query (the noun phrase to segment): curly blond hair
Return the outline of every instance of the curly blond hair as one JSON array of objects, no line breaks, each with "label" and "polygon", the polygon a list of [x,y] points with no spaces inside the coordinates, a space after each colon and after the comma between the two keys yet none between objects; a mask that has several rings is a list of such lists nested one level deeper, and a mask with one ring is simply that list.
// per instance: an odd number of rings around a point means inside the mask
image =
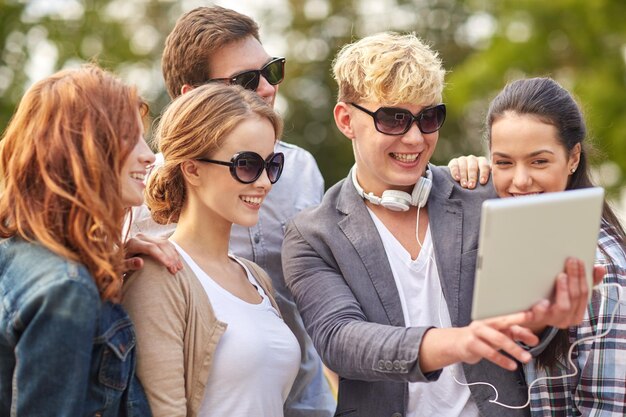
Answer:
[{"label": "curly blond hair", "polygon": [[404,35],[391,32],[385,32],[366,37],[358,41],[344,46],[337,55],[333,63],[333,73],[338,86],[338,101],[349,102],[365,101],[396,105],[402,103],[412,103],[429,105],[441,102],[445,73],[439,55],[413,33]]}]

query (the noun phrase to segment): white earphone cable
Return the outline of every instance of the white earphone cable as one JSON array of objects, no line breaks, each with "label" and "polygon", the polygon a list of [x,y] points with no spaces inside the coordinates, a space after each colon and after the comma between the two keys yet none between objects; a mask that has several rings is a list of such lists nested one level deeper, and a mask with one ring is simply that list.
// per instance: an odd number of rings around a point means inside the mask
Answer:
[{"label": "white earphone cable", "polygon": [[[485,385],[491,387],[494,391],[495,397],[488,402],[510,409],[522,409],[528,407],[530,403],[531,390],[539,381],[564,379],[576,376],[578,373],[578,369],[573,359],[573,351],[574,347],[585,342],[606,336],[612,329],[617,311],[621,304],[626,305],[626,298],[625,300],[622,293],[623,287],[616,283],[597,284],[596,289],[614,287],[618,292],[618,299],[615,300],[607,296],[607,298],[617,302],[611,313],[611,317],[607,329],[603,331],[598,330],[596,334],[591,336],[585,337],[574,342],[570,347],[567,355],[569,364],[572,372],[564,375],[548,377],[539,377],[532,381],[528,386],[528,399],[523,405],[515,406],[502,403],[498,401],[499,393],[496,387],[492,384],[487,382],[481,381],[466,383],[459,381],[454,374],[452,375],[455,382],[460,385],[464,386]],[[419,221],[420,207],[418,206],[416,222],[416,240],[421,250],[423,247],[419,235]],[[440,294],[438,310],[439,326],[443,328],[443,322],[441,314],[441,307],[443,303],[443,290]],[[432,262],[435,263],[434,255],[434,249],[430,255]]]}]

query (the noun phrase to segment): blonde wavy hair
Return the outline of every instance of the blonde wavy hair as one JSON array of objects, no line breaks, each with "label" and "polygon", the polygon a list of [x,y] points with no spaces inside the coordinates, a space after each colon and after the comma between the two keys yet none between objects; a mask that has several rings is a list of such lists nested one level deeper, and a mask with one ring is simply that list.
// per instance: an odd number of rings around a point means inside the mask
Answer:
[{"label": "blonde wavy hair", "polygon": [[124,255],[121,240],[122,226],[125,209],[121,197],[120,169],[142,132],[137,116],[139,110],[144,116],[148,107],[138,96],[134,88],[127,86],[112,75],[93,65],[87,65],[78,69],[64,70],[36,83],[26,92],[9,124],[0,144],[0,172],[3,190],[0,199],[0,236],[5,238],[18,236],[28,241],[34,241],[63,257],[84,265],[93,277],[102,299],[119,300]]},{"label": "blonde wavy hair", "polygon": [[337,55],[333,63],[333,73],[338,86],[338,101],[349,102],[367,101],[395,105],[403,103],[430,105],[441,103],[445,72],[438,54],[423,42],[414,34],[401,34],[390,32],[385,32],[363,38],[356,42],[344,46]]},{"label": "blonde wavy hair", "polygon": [[240,123],[253,117],[270,120],[277,139],[282,135],[283,122],[278,114],[254,92],[249,91],[237,86],[230,86],[219,83],[212,83],[197,88],[176,98],[165,111],[156,129],[154,139],[164,158],[164,165],[151,175],[147,185],[146,202],[155,221],[160,224],[176,223],[186,198],[186,189],[181,168],[183,162],[194,159],[210,157],[223,143],[226,136]]}]

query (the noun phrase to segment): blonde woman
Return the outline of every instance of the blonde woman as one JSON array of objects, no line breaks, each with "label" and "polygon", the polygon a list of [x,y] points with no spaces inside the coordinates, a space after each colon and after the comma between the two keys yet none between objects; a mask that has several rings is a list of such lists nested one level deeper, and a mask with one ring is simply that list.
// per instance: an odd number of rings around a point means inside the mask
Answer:
[{"label": "blonde woman", "polygon": [[0,151],[0,171],[3,187],[0,204],[0,292],[2,299],[0,314],[0,416],[128,416],[150,416],[145,396],[135,377],[135,337],[131,321],[119,304],[125,252],[121,241],[124,214],[129,207],[143,203],[143,178],[155,158],[143,139],[142,117],[148,109],[134,90],[94,65],[62,71],[34,84],[25,94],[2,139]]},{"label": "blonde woman", "polygon": [[228,253],[230,231],[234,223],[247,227],[257,223],[259,210],[273,183],[279,180],[285,156],[274,152],[274,145],[282,130],[282,121],[256,93],[218,83],[199,87],[177,98],[164,113],[156,133],[158,147],[164,158],[164,165],[149,179],[147,203],[155,221],[162,224],[178,223],[170,239],[184,261],[183,269],[172,278],[165,268],[146,258],[143,270],[130,277],[125,284],[124,303],[137,327],[139,351],[138,374],[145,388],[155,416],[283,416],[283,405],[298,370],[300,356],[298,343],[279,315],[266,274],[255,264],[233,256]]}]

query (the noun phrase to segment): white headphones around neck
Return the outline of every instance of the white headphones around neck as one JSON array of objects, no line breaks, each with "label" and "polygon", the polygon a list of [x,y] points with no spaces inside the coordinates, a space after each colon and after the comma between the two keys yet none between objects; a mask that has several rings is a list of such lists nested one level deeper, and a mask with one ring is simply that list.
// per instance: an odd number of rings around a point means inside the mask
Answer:
[{"label": "white headphones around neck", "polygon": [[380,205],[392,211],[408,211],[411,206],[424,207],[428,199],[428,196],[432,186],[432,174],[430,169],[426,168],[426,177],[422,176],[415,185],[411,194],[403,191],[395,190],[385,190],[381,197],[376,196],[371,192],[366,194],[360,185],[357,179],[355,165],[351,170],[351,174],[352,181],[357,192],[361,197],[376,205]]}]

